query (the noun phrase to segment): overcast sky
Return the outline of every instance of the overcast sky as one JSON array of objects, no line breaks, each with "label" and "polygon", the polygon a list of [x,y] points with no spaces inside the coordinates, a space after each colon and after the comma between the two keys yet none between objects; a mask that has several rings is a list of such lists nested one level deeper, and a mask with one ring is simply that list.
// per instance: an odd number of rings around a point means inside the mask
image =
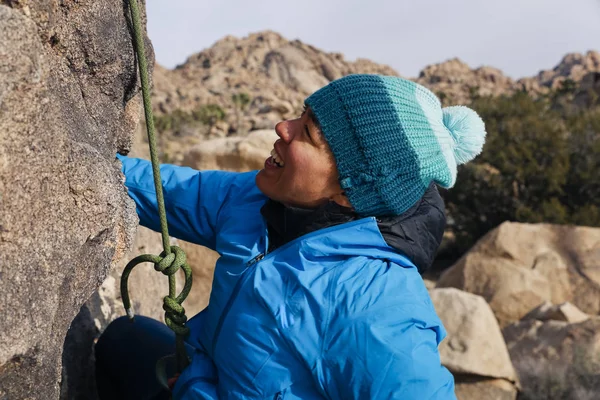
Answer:
[{"label": "overcast sky", "polygon": [[249,33],[268,29],[278,32],[288,39],[297,39],[326,51],[343,53],[349,61],[359,57],[390,65],[402,75],[408,77],[416,76],[424,66],[458,56],[472,67],[487,65],[499,68],[513,78],[535,75],[540,69],[551,69],[567,52],[584,52],[588,50],[600,50],[600,0],[343,0],[305,0],[301,1],[269,0],[147,0],[148,32],[154,46],[158,63],[170,68],[183,63],[188,56],[210,46],[219,39],[229,34],[242,38]]}]

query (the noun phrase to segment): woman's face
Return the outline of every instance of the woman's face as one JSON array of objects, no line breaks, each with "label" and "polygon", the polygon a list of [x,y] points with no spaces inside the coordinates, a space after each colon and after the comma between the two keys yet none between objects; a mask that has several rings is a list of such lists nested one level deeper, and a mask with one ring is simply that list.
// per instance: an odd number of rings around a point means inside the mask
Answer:
[{"label": "woman's face", "polygon": [[350,207],[348,200],[344,195],[338,181],[338,173],[333,155],[323,135],[315,122],[312,112],[308,107],[299,118],[280,122],[276,125],[275,130],[280,139],[275,142],[271,157],[266,160],[264,167],[256,177],[257,187],[268,197],[287,205],[308,208],[315,208],[331,200],[345,206]]}]

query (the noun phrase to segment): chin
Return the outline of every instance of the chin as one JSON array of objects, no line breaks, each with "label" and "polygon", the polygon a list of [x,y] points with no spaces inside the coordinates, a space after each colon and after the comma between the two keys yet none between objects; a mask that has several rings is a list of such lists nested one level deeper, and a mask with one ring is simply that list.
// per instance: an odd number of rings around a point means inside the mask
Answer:
[{"label": "chin", "polygon": [[268,183],[266,177],[263,176],[263,170],[262,170],[256,175],[255,180],[255,182],[258,189],[266,196],[273,200],[280,201],[275,194],[275,190],[273,190],[271,186]]}]

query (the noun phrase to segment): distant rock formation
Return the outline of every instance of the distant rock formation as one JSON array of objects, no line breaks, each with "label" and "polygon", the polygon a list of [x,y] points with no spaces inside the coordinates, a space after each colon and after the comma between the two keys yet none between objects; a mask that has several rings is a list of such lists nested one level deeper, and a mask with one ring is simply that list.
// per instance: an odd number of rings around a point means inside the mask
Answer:
[{"label": "distant rock formation", "polygon": [[[272,129],[278,121],[296,116],[301,112],[304,99],[313,92],[333,80],[349,74],[370,73],[399,76],[391,67],[366,60],[346,61],[341,53],[328,53],[297,40],[289,41],[273,31],[263,31],[241,38],[228,36],[216,42],[213,46],[189,57],[183,64],[172,70],[156,65],[154,77],[153,104],[157,116],[181,112],[191,112],[209,104],[216,104],[224,110],[226,118],[207,129],[190,128],[183,133],[164,132],[163,138],[170,162],[181,162],[183,149],[194,143],[195,139],[213,138],[234,135],[243,135],[253,130]],[[566,55],[553,70],[541,71],[537,76],[515,80],[506,76],[496,68],[485,66],[474,69],[457,58],[425,67],[415,81],[428,87],[439,96],[444,105],[469,103],[474,96],[492,96],[507,95],[522,89],[536,96],[560,87],[567,79],[600,92],[600,53],[590,51],[584,55],[575,53]],[[232,96],[241,93],[248,94],[249,103],[243,110],[233,102]],[[591,92],[586,89],[574,100],[584,105]]]},{"label": "distant rock formation", "polygon": [[540,71],[536,77],[526,77],[516,81],[506,76],[498,69],[486,66],[472,69],[465,63],[456,58],[426,67],[415,81],[428,87],[438,95],[444,103],[453,104],[469,104],[473,95],[484,96],[496,96],[514,93],[519,90],[523,90],[535,96],[546,93],[551,89],[558,89],[566,79],[578,83],[585,79],[587,75],[600,72],[600,52],[590,51],[584,55],[577,53],[568,54],[551,70]]},{"label": "distant rock formation", "polygon": [[215,103],[233,110],[231,95],[240,92],[247,92],[251,97],[252,102],[248,110],[248,114],[263,114],[276,113],[278,118],[284,115],[291,115],[301,107],[304,98],[330,81],[352,73],[375,73],[391,75],[398,75],[392,68],[366,60],[360,59],[354,62],[345,61],[343,55],[336,53],[326,53],[298,40],[289,41],[273,31],[266,31],[253,34],[241,39],[230,36],[221,39],[208,49],[189,57],[185,63],[172,70],[167,70],[161,67],[157,68],[155,74],[154,107],[161,112],[169,112],[175,109],[191,110],[202,104]]},{"label": "distant rock formation", "polygon": [[[228,36],[217,42],[210,48],[189,57],[185,63],[170,71],[157,65],[154,76],[153,105],[157,115],[172,113],[177,110],[192,111],[208,104],[217,104],[225,110],[227,117],[221,127],[212,130],[210,136],[214,137],[244,133],[259,129],[271,129],[283,118],[291,118],[299,113],[307,96],[332,80],[352,73],[373,73],[398,75],[392,68],[361,59],[354,62],[346,61],[340,53],[326,53],[297,40],[288,41],[275,32],[265,31],[240,39]],[[248,94],[250,102],[243,111],[232,101],[232,95],[241,93]],[[168,137],[167,141],[180,139]],[[238,113],[242,114],[238,120]]]},{"label": "distant rock formation", "polygon": [[503,75],[503,73],[498,69],[490,67],[480,67],[476,69],[471,69],[467,64],[456,58],[447,61],[429,66],[422,70],[416,81],[421,84],[431,89],[444,103],[451,104],[466,104],[470,102],[473,95],[490,96],[496,96],[513,92],[517,87],[516,82],[512,79]]}]

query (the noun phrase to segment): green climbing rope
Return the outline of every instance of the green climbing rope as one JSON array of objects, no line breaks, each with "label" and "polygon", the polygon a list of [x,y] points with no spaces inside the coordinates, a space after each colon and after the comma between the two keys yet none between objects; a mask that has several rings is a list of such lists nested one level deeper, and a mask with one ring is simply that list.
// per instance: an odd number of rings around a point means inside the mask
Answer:
[{"label": "green climbing rope", "polygon": [[[184,325],[187,320],[184,309],[181,305],[191,290],[192,281],[191,276],[191,269],[187,263],[185,253],[179,247],[170,245],[162,185],[161,181],[154,126],[149,89],[147,65],[139,11],[137,0],[129,0],[133,28],[135,49],[139,68],[146,123],[158,209],[164,251],[158,256],[146,254],[136,257],[127,264],[121,278],[121,293],[125,309],[130,319],[134,318],[127,286],[129,275],[135,266],[144,262],[149,262],[155,264],[155,270],[159,271],[168,276],[169,284],[169,295],[163,298],[163,308],[165,312],[165,323],[176,333],[176,356],[177,370],[180,372],[190,363],[185,349],[184,340],[189,333],[189,329]],[[176,296],[176,273],[180,268],[184,270],[185,281],[184,286],[180,294]]]}]

